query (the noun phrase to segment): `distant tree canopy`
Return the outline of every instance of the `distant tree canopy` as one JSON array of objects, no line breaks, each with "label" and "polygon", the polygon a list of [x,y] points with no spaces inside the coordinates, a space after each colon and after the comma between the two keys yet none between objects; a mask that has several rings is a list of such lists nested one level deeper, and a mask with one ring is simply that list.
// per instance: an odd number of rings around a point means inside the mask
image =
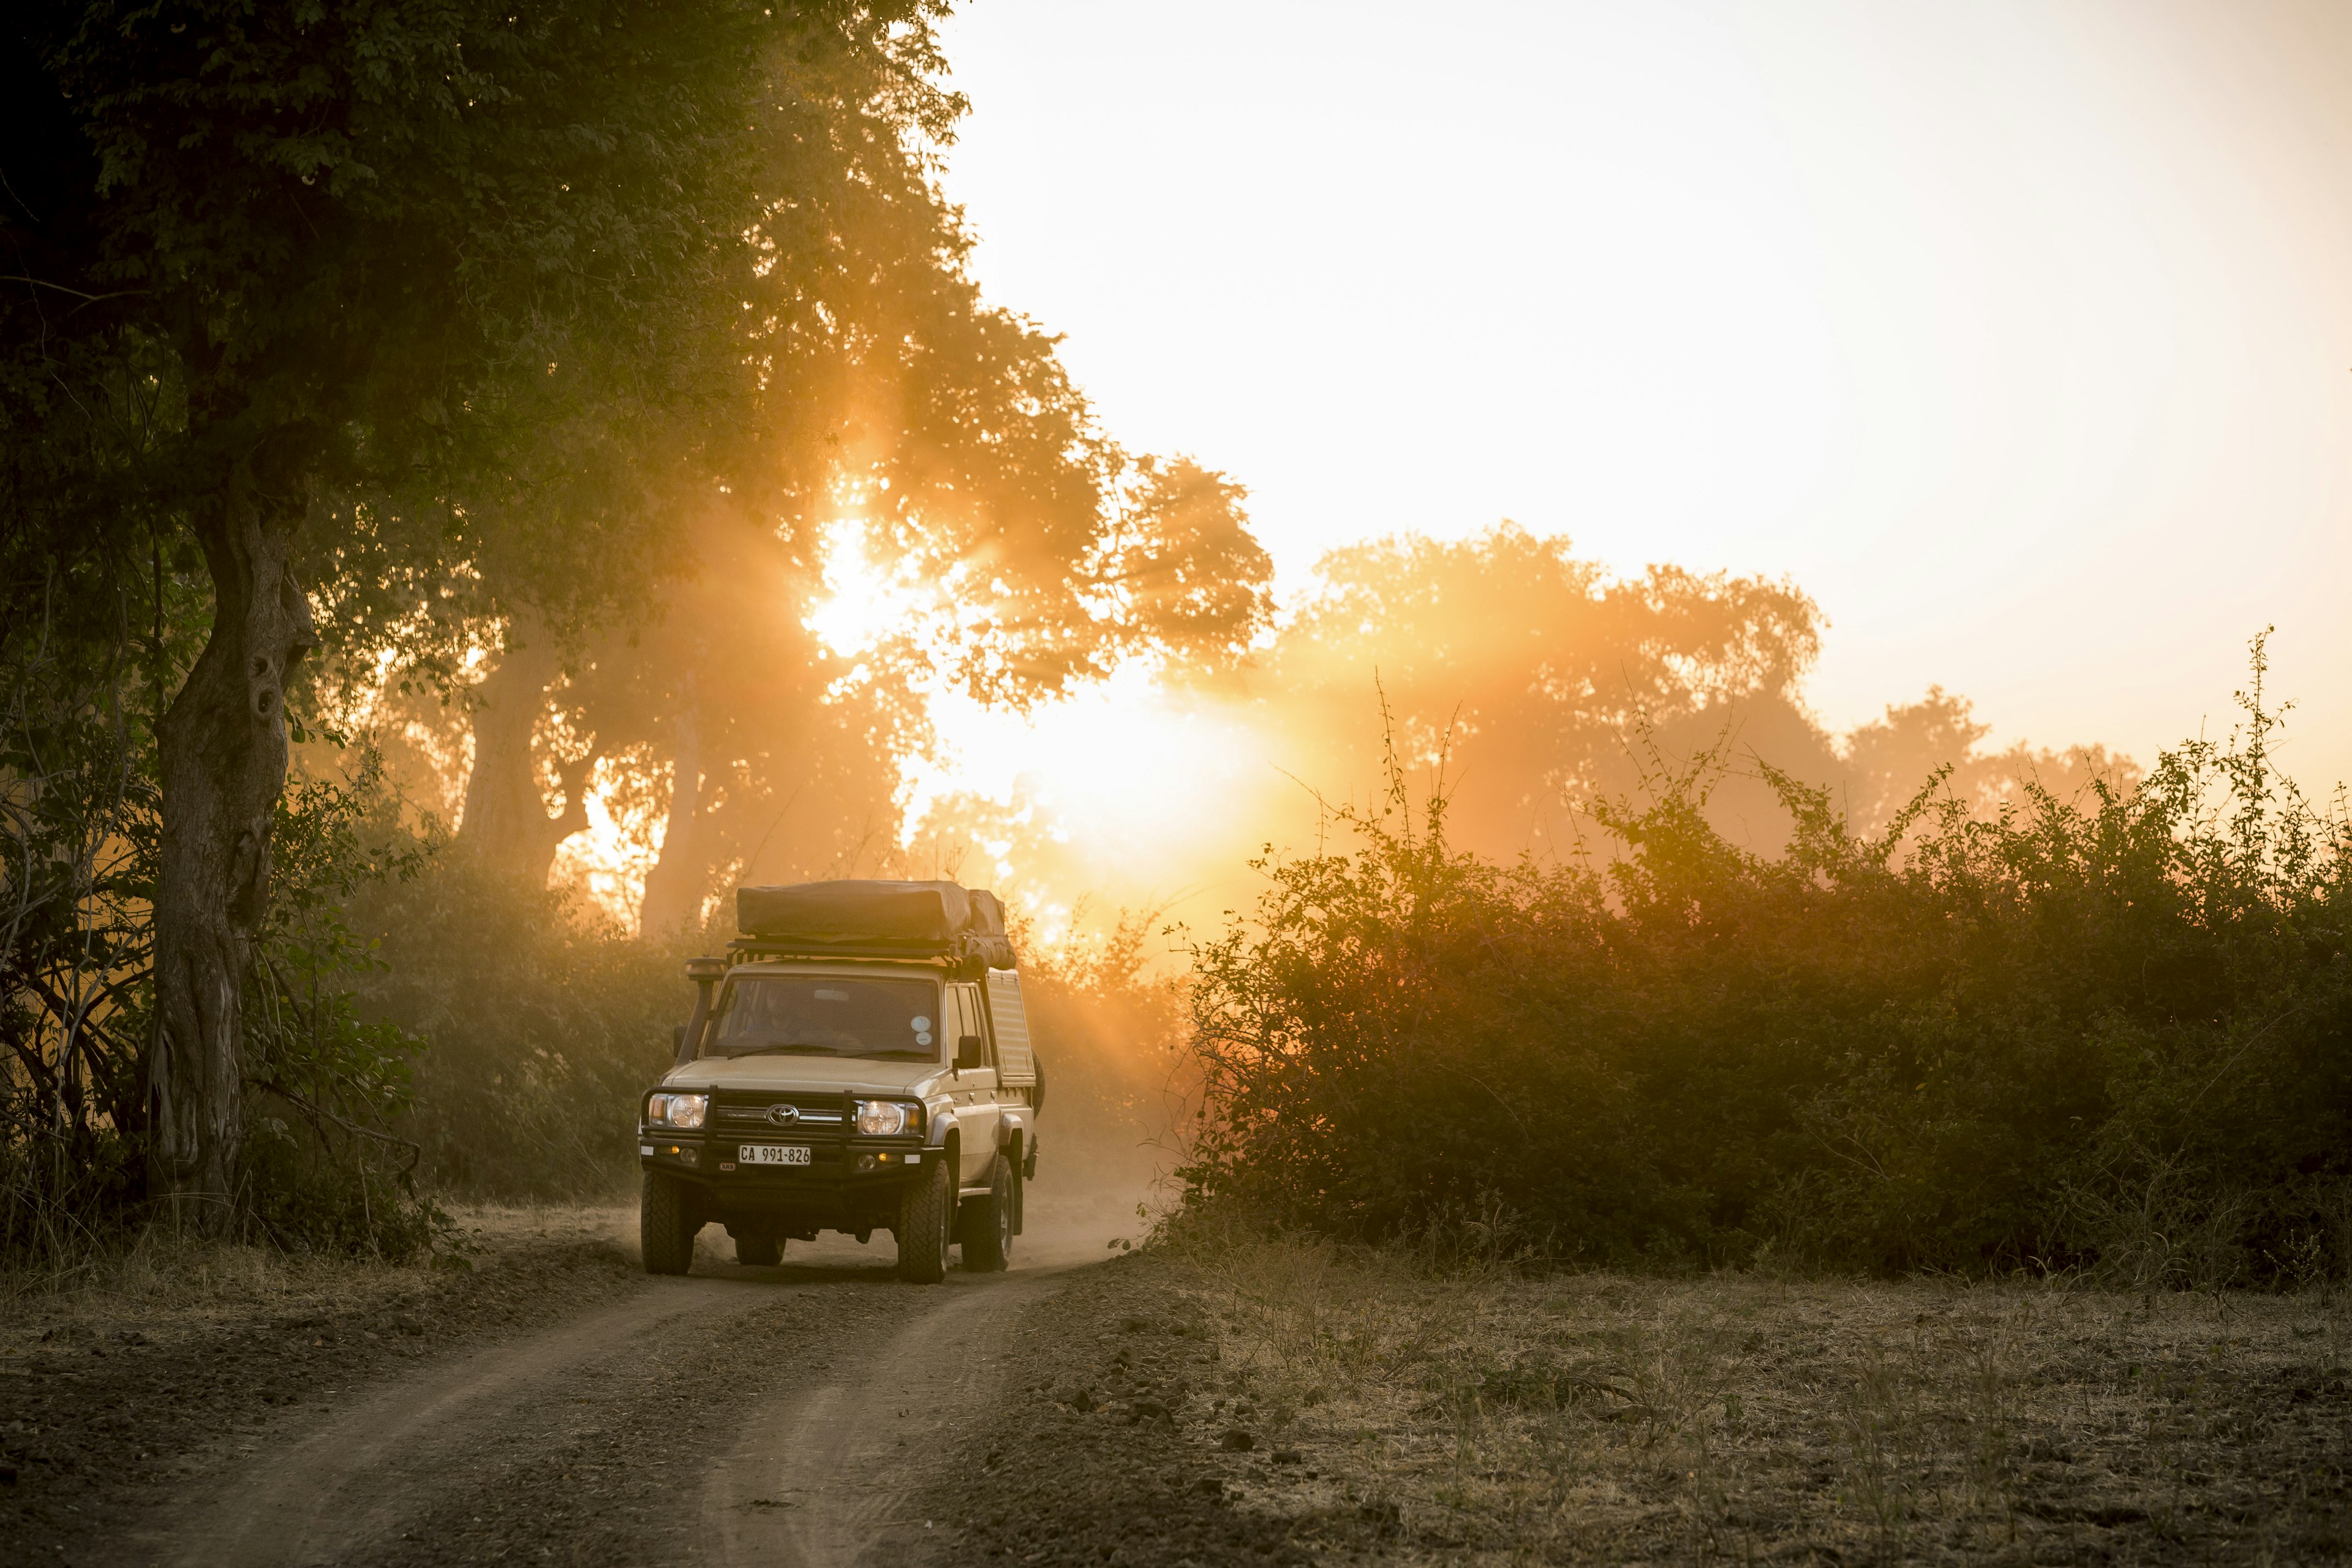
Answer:
[{"label": "distant tree canopy", "polygon": [[1656,564],[1625,577],[1576,553],[1569,538],[1536,536],[1508,522],[1456,541],[1409,534],[1336,549],[1319,563],[1316,592],[1246,667],[1199,684],[1242,704],[1276,766],[1335,801],[1380,799],[1389,755],[1413,773],[1444,772],[1454,842],[1489,856],[1573,854],[1580,840],[1579,815],[1594,804],[1706,775],[1702,806],[1720,832],[1749,849],[1776,850],[1794,826],[1780,796],[1757,771],[1759,763],[1823,789],[1857,831],[1876,831],[1941,767],[1948,793],[1972,808],[1992,809],[2034,782],[2068,799],[2096,777],[2128,792],[2138,775],[2132,763],[2098,748],[1983,750],[1989,729],[1939,688],[1839,737],[1805,707],[1802,687],[1818,657],[1825,620],[1814,601],[1791,582]]},{"label": "distant tree canopy", "polygon": [[1461,840],[1499,853],[1547,848],[1567,826],[1566,802],[1602,784],[1620,784],[1628,746],[1642,728],[1680,742],[1709,738],[1733,714],[1750,724],[1793,713],[1799,683],[1819,652],[1820,611],[1810,598],[1788,583],[1659,566],[1626,581],[1574,554],[1567,538],[1539,538],[1507,523],[1474,538],[1448,542],[1411,535],[1338,550],[1321,566],[1326,590],[1280,638],[1250,693],[1294,742],[1306,777],[1376,782],[1381,765],[1373,693],[1385,702],[1399,758],[1409,766],[1434,766],[1443,752]]},{"label": "distant tree canopy", "polygon": [[1937,689],[1840,735],[1806,704],[1804,689],[1826,623],[1814,601],[1789,581],[1659,564],[1627,575],[1578,554],[1567,537],[1540,537],[1508,522],[1465,538],[1405,533],[1330,551],[1286,616],[1258,634],[1245,658],[1210,667],[1166,665],[1154,698],[1163,735],[1196,730],[1207,750],[1182,762],[1197,784],[1184,800],[1150,808],[1146,788],[1108,814],[1155,812],[1140,852],[1123,837],[1077,830],[1079,816],[1106,815],[1101,801],[1073,800],[1042,758],[1036,778],[1007,798],[944,792],[926,801],[922,841],[988,847],[1023,887],[1057,899],[1241,897],[1235,872],[1262,848],[1298,852],[1328,832],[1334,809],[1384,800],[1391,761],[1423,788],[1442,776],[1452,842],[1488,858],[1548,861],[1615,851],[1589,815],[1600,804],[1690,788],[1708,824],[1744,850],[1774,855],[1786,847],[1796,822],[1765,768],[1821,789],[1856,832],[1877,832],[1940,768],[1948,797],[1982,815],[2021,801],[2030,783],[2071,801],[2095,777],[2128,795],[2139,775],[2130,761],[2095,747],[1990,749],[1966,702]]},{"label": "distant tree canopy", "polygon": [[2128,795],[2142,775],[2137,763],[2098,744],[2078,744],[2053,751],[2019,743],[1992,753],[1979,749],[1990,728],[1975,720],[1969,701],[1932,686],[1917,703],[1888,706],[1883,718],[1854,728],[1845,740],[1848,814],[1858,831],[1878,832],[1902,810],[1921,783],[1941,768],[1950,769],[1944,784],[1952,798],[1973,808],[1995,808],[2005,803],[2022,805],[2026,785],[2038,786],[2063,801],[2084,796],[2095,780]]}]

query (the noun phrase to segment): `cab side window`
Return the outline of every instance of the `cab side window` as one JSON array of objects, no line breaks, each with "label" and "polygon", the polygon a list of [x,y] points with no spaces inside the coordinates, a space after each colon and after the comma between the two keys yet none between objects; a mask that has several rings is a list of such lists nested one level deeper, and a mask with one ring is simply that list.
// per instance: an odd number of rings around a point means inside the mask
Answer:
[{"label": "cab side window", "polygon": [[961,1037],[969,1029],[962,985],[951,984],[945,988],[943,1006],[942,1031],[943,1059],[952,1062],[957,1055]]},{"label": "cab side window", "polygon": [[[978,1035],[985,1038],[987,1033],[976,986],[966,984],[955,984],[949,987],[951,1008],[950,1018],[955,1028],[947,1040],[950,1058],[958,1052],[962,1037],[968,1035]],[[993,1054],[983,1047],[983,1059],[992,1064]]]}]

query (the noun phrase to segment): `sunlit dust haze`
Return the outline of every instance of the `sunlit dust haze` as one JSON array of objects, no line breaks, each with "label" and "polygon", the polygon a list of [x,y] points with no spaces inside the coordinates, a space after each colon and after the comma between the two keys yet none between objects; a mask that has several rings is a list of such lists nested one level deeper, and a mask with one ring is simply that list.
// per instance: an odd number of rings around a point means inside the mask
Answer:
[{"label": "sunlit dust haze", "polygon": [[[2326,5],[1542,5],[1440,19],[1390,5],[1145,7],[981,0],[950,23],[947,56],[971,107],[940,174],[972,229],[982,292],[1043,324],[1104,425],[1135,449],[1190,455],[1246,488],[1249,523],[1275,558],[1281,615],[1236,668],[1139,654],[1023,706],[978,700],[955,673],[991,596],[976,563],[926,565],[892,541],[887,485],[847,468],[806,543],[814,583],[774,614],[829,732],[726,783],[706,754],[702,810],[742,813],[720,881],[846,874],[946,875],[1005,891],[1045,944],[1142,909],[1202,930],[1253,900],[1252,857],[1329,842],[1336,812],[1377,803],[1390,755],[1419,789],[1447,779],[1457,842],[1498,858],[1576,851],[1579,800],[1626,790],[1703,751],[1766,761],[1833,791],[1858,827],[1880,824],[1942,763],[1979,802],[2135,776],[2166,745],[2232,727],[2251,637],[2271,625],[2269,692],[2295,702],[2282,756],[2315,796],[2352,773],[2352,12]],[[597,763],[588,826],[562,847],[557,871],[628,923],[665,852],[667,742]],[[1786,826],[1766,791],[1731,784],[1710,809],[1734,840],[1769,851]]]},{"label": "sunlit dust haze", "polygon": [[954,875],[1004,889],[1024,909],[1034,938],[1057,944],[1091,915],[1113,918],[1118,907],[1151,908],[1184,902],[1241,868],[1244,850],[1234,834],[1266,825],[1251,797],[1276,774],[1265,739],[1226,694],[1183,689],[1150,661],[1133,660],[1063,697],[1021,710],[983,702],[934,671],[960,629],[955,595],[884,565],[867,547],[865,522],[847,508],[824,536],[824,593],[807,619],[808,627],[856,679],[864,660],[908,650],[933,740],[900,759],[901,868],[912,876]]},{"label": "sunlit dust haze", "polygon": [[[1194,453],[1250,487],[1252,516],[1295,603],[1331,548],[1393,532],[1464,539],[1508,518],[1626,577],[1655,561],[1794,581],[1829,623],[1801,705],[1840,735],[1938,687],[1970,700],[1993,747],[2096,742],[2141,760],[2201,727],[2226,730],[2250,636],[2274,622],[2273,690],[2296,699],[2287,762],[2315,794],[2352,771],[2351,529],[2352,10],[2331,4],[1544,4],[1444,14],[1386,4],[1150,6],[982,0],[952,23],[948,55],[972,107],[944,176],[980,237],[976,272],[991,296],[1066,333],[1062,354],[1112,425],[1151,449]],[[913,784],[927,800],[963,789],[1102,841],[1096,887],[1171,895],[1203,875],[1188,851],[1213,802],[1276,801],[1316,760],[1219,706],[1127,678],[1035,721],[943,711],[945,751]],[[1340,795],[1373,782],[1359,770],[1310,782]],[[1360,729],[1379,723],[1367,679],[1352,711]]]}]

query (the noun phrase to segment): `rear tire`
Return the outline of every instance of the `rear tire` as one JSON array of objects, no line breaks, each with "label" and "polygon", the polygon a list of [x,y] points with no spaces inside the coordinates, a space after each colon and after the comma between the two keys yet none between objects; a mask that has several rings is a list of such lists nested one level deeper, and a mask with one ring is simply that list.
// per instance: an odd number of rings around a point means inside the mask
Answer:
[{"label": "rear tire", "polygon": [[943,1280],[948,1266],[957,1194],[945,1152],[933,1154],[923,1174],[903,1191],[894,1228],[898,1249],[898,1274],[908,1282],[935,1285]]},{"label": "rear tire", "polygon": [[772,1234],[766,1235],[745,1234],[735,1238],[736,1260],[742,1265],[751,1267],[774,1267],[781,1262],[785,1247],[784,1239]]},{"label": "rear tire", "polygon": [[990,1191],[986,1197],[969,1200],[961,1204],[960,1215],[964,1267],[968,1272],[1001,1272],[1009,1265],[1016,1196],[1013,1187],[1015,1178],[1010,1162],[1000,1152],[993,1158],[990,1169]]},{"label": "rear tire", "polygon": [[662,1172],[647,1172],[643,1178],[641,1193],[641,1254],[646,1272],[656,1275],[686,1275],[691,1268],[695,1239],[702,1225],[694,1211],[694,1194],[677,1178]]}]

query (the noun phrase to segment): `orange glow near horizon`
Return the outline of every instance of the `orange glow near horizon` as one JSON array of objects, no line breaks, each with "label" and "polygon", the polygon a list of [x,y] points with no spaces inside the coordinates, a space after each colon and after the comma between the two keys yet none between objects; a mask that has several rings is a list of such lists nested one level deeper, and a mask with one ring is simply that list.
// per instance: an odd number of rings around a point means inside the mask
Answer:
[{"label": "orange glow near horizon", "polygon": [[[2351,188],[2338,175],[2352,138],[2352,8],[2308,5],[1889,8],[1857,1],[1511,7],[1512,50],[1383,0],[1346,16],[1213,1],[1184,15],[1006,0],[957,12],[947,47],[973,105],[939,175],[973,226],[972,276],[989,302],[1045,322],[1106,428],[1136,450],[1190,454],[1243,482],[1286,603],[1299,604],[1325,552],[1393,531],[1465,539],[1507,517],[1625,576],[1654,562],[1790,578],[1820,602],[1829,624],[1802,704],[1833,735],[1937,688],[1968,696],[1996,746],[2099,742],[2145,761],[2200,726],[2226,729],[2248,636],[2274,623],[2273,686],[2301,704],[2284,759],[2316,795],[2352,772],[2352,622],[2336,604],[2352,563]],[[1057,931],[1082,894],[1112,907],[1238,881],[1262,837],[1311,842],[1312,804],[1276,767],[1316,773],[1275,692],[1258,708],[1220,703],[1141,663],[1022,714],[988,709],[939,680],[916,689],[935,739],[898,764],[901,864],[992,881]],[[870,518],[879,484],[865,452],[847,456],[819,541],[825,594],[805,623],[851,689],[892,668],[949,665],[969,598],[898,560]],[[599,805],[563,865],[626,921],[662,823],[613,821]],[[1432,178],[1449,192],[1444,221],[1391,223],[1367,247],[1364,222]]]},{"label": "orange glow near horizon", "polygon": [[[1267,772],[1259,738],[1240,715],[1168,688],[1155,666],[1138,662],[1024,714],[987,708],[959,690],[932,694],[929,711],[940,739],[933,753],[907,759],[904,772],[908,842],[955,818],[958,805],[973,801],[1023,824],[1036,858],[1063,860],[1064,879],[1083,869],[1084,886],[1055,888],[1065,898],[1085,894],[1128,904],[1171,899],[1232,834],[1238,800],[1261,789]],[[967,869],[1009,884],[1041,920],[1063,906],[1040,902],[1039,867],[1015,865],[1008,839],[982,840],[990,863]]]},{"label": "orange glow near horizon", "polygon": [[[2319,788],[2352,773],[2352,620],[2339,605],[2352,566],[2352,5],[2231,3],[1888,5],[1867,0],[1510,5],[1477,26],[1432,26],[1423,6],[1141,6],[1001,0],[956,10],[945,45],[971,105],[940,176],[979,236],[972,268],[990,300],[1044,321],[1108,426],[1138,449],[1191,453],[1249,486],[1254,527],[1295,594],[1328,549],[1400,531],[1460,539],[1507,517],[1626,575],[1654,562],[1795,578],[1832,621],[1807,700],[1838,731],[1936,685],[1969,695],[2000,744],[2095,739],[2145,759],[2192,730],[2240,678],[2245,638],[2271,624],[2277,689],[2300,700],[2294,766]],[[1425,213],[1405,193],[1446,193]]]},{"label": "orange glow near horizon", "polygon": [[[900,760],[901,852],[918,861],[921,844],[950,841],[986,858],[963,861],[958,873],[972,885],[995,885],[1029,914],[1038,940],[1054,946],[1078,933],[1081,899],[1117,905],[1162,902],[1183,890],[1177,884],[1230,829],[1234,795],[1264,770],[1256,737],[1239,716],[1170,689],[1154,663],[1139,660],[1024,712],[987,706],[936,675],[917,682],[935,739],[930,748]],[[825,596],[804,620],[832,653],[854,664],[896,642],[935,654],[945,653],[959,633],[952,609],[930,586],[873,560],[863,519],[845,515],[826,527],[822,540]],[[1014,864],[1016,834],[1037,859],[1053,865]]]}]

